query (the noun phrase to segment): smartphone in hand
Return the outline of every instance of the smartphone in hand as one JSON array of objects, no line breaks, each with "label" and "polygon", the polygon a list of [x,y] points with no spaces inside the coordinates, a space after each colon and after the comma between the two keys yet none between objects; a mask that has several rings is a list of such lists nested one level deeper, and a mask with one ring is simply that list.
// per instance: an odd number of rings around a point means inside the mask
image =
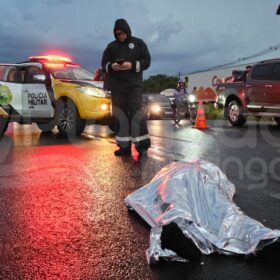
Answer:
[{"label": "smartphone in hand", "polygon": [[124,59],[117,59],[116,62],[118,65],[122,65],[125,61]]}]

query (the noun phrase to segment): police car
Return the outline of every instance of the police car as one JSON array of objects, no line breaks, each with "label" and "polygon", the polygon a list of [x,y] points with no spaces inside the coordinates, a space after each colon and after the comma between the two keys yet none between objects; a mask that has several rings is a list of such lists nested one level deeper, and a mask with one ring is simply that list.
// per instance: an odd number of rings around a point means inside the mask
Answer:
[{"label": "police car", "polygon": [[2,137],[6,130],[9,122],[17,122],[21,124],[28,124],[35,122],[41,130],[46,132],[51,130],[56,126],[62,136],[78,135],[82,133],[85,127],[87,120],[94,120],[94,122],[106,125],[111,123],[111,100],[109,95],[93,80],[94,74],[78,65],[73,63],[69,58],[58,56],[49,55],[47,56],[31,56],[28,61],[15,64],[0,64],[0,137]]}]

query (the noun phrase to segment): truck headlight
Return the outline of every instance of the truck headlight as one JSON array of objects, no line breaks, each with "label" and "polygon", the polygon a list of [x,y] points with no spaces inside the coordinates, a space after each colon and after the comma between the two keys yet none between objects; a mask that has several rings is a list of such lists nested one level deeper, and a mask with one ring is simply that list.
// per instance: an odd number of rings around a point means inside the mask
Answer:
[{"label": "truck headlight", "polygon": [[225,96],[223,95],[219,95],[218,98],[218,102],[220,102],[224,104],[226,100]]},{"label": "truck headlight", "polygon": [[106,93],[101,89],[96,88],[92,87],[79,87],[79,90],[83,93],[90,96],[99,97],[104,97],[102,98],[106,97]]},{"label": "truck headlight", "polygon": [[190,94],[188,97],[188,101],[191,103],[194,103],[196,100],[196,96],[194,94]]}]

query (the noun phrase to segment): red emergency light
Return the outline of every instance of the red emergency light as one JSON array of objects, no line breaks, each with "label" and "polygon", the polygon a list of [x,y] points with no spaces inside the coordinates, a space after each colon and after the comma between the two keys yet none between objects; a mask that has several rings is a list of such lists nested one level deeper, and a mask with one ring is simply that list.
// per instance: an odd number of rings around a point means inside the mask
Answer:
[{"label": "red emergency light", "polygon": [[67,57],[56,55],[48,55],[44,56],[31,56],[30,55],[29,60],[37,61],[41,60],[45,60],[49,62],[56,63],[56,62],[59,63],[72,63],[71,59],[67,58]]},{"label": "red emergency light", "polygon": [[62,68],[66,66],[65,63],[58,63],[44,62],[44,65],[48,68]]}]

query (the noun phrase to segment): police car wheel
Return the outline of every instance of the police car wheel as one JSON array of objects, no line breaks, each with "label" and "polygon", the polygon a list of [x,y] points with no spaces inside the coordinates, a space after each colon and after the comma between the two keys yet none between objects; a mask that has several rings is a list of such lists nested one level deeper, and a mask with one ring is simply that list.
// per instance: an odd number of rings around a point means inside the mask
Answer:
[{"label": "police car wheel", "polygon": [[8,127],[9,122],[7,118],[1,117],[0,118],[0,139],[2,138]]},{"label": "police car wheel", "polygon": [[44,132],[50,132],[55,126],[55,122],[53,121],[51,121],[47,123],[38,123],[38,122],[36,123],[39,129],[43,131]]},{"label": "police car wheel", "polygon": [[72,101],[66,100],[68,101],[63,101],[59,102],[58,106],[57,115],[56,119],[57,127],[61,136],[65,137],[72,136],[76,135],[76,136],[80,135],[83,131],[85,127],[86,121],[80,118],[79,112],[78,111],[75,105]]}]

